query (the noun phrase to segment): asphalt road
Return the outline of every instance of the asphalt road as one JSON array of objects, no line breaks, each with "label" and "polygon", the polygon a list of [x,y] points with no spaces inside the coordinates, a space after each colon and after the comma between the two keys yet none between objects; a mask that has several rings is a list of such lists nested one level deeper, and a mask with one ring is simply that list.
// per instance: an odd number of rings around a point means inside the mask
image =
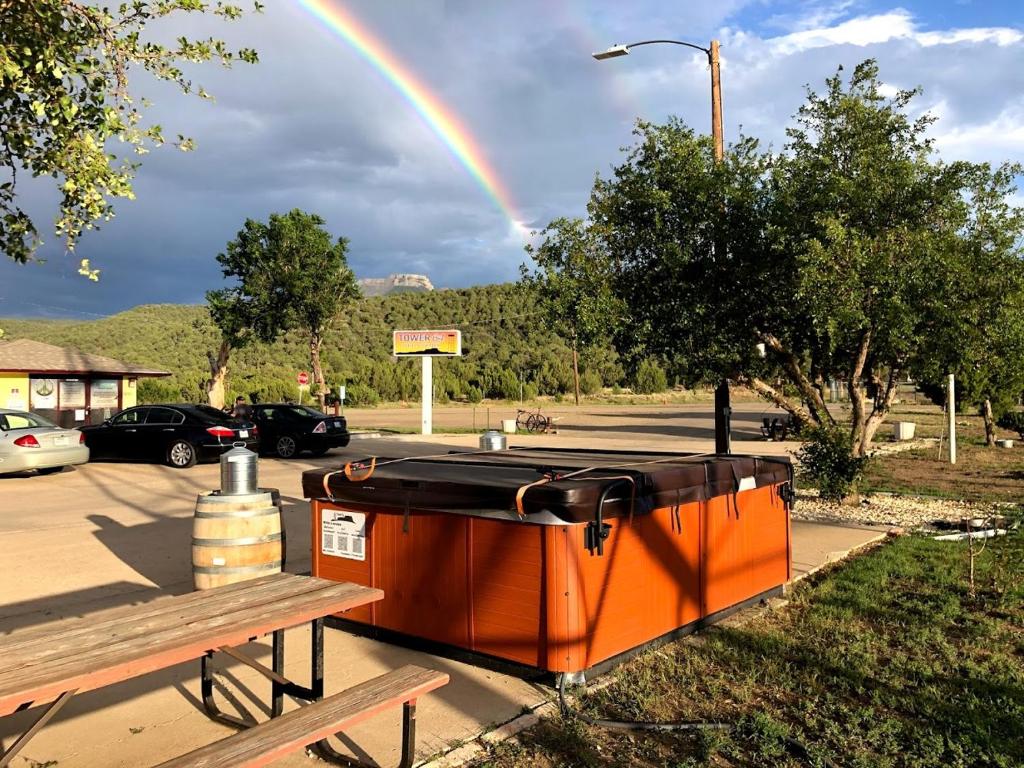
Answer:
[{"label": "asphalt road", "polygon": [[[688,404],[648,405],[618,405],[614,404],[573,406],[564,404],[545,405],[541,410],[543,414],[557,419],[557,428],[560,436],[568,437],[654,441],[660,443],[707,441],[713,448],[714,434],[713,404],[701,402]],[[516,407],[480,406],[436,406],[433,410],[434,432],[441,432],[446,429],[481,430],[488,427],[500,429],[502,420],[516,418]],[[420,408],[416,405],[406,408],[347,409],[345,413],[351,427],[356,429],[383,428],[411,431],[420,431]],[[782,416],[782,412],[762,402],[733,402],[732,434],[738,451],[760,450],[740,444],[762,443],[760,428],[764,417]],[[693,450],[707,450],[706,446],[695,446]]]}]

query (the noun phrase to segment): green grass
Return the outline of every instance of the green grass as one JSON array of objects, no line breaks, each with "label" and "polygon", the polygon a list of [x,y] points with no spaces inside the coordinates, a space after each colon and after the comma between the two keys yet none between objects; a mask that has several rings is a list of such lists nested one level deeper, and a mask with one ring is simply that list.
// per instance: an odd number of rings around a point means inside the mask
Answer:
[{"label": "green grass", "polygon": [[1024,537],[1016,534],[991,542],[977,563],[976,595],[968,590],[966,544],[903,537],[795,589],[789,606],[730,627],[721,627],[644,655],[617,670],[614,684],[584,699],[582,706],[590,715],[608,718],[723,721],[732,725],[731,731],[694,734],[626,734],[589,727],[576,720],[549,719],[519,737],[518,743],[498,746],[482,764],[496,768],[563,766],[848,766],[852,768],[1024,766]]}]

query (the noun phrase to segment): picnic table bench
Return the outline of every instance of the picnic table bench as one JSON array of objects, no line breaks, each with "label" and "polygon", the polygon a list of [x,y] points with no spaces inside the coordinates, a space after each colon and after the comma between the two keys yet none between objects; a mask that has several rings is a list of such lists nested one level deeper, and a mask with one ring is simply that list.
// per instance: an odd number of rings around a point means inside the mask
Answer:
[{"label": "picnic table bench", "polygon": [[[359,585],[288,574],[274,575],[134,606],[113,609],[50,627],[17,633],[0,640],[0,716],[48,703],[41,715],[0,757],[0,768],[4,768],[72,697],[200,657],[202,698],[206,713],[215,720],[247,730],[170,762],[168,766],[263,765],[284,753],[307,745],[327,760],[355,766],[355,761],[335,752],[326,737],[393,705],[403,704],[402,765],[411,765],[415,738],[415,698],[448,682],[445,674],[408,666],[324,699],[323,618],[381,599],[383,591]],[[221,712],[214,698],[211,659],[218,650],[260,672],[271,681],[271,721],[258,724]],[[284,629],[311,623],[311,665],[309,686],[298,685],[284,677]],[[272,635],[272,665],[270,669],[236,648],[266,634]],[[298,710],[282,715],[285,694],[308,703]]]}]

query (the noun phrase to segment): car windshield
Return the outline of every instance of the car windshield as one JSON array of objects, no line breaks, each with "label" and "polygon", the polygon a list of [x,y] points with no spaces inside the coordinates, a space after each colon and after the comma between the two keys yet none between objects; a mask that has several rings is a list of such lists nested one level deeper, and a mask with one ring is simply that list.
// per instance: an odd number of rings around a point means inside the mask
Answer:
[{"label": "car windshield", "polygon": [[57,426],[44,418],[35,414],[24,412],[10,412],[8,413],[0,413],[0,428],[6,431],[9,430],[43,428],[52,428]]}]

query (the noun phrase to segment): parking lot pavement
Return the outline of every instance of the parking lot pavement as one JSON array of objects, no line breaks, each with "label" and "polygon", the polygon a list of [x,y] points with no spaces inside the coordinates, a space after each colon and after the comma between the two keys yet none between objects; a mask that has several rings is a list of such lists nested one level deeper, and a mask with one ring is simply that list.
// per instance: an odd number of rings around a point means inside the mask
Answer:
[{"label": "parking lot pavement", "polygon": [[[191,592],[190,528],[197,494],[219,485],[219,465],[202,465],[183,471],[155,465],[94,463],[56,475],[0,478],[0,550],[4,573],[0,583],[0,634],[88,615],[105,608],[144,602],[163,595]],[[230,730],[207,719],[200,710],[197,662],[74,698],[13,765],[108,766],[150,766],[226,735]],[[474,737],[489,723],[506,721],[545,696],[529,682],[328,629],[325,660],[328,692],[337,691],[409,662],[448,671],[453,682],[419,701],[418,721],[420,755],[434,754],[452,741]],[[403,455],[445,453],[459,445],[428,442],[362,440],[316,461],[260,459],[260,485],[281,490],[288,538],[288,571],[308,572],[310,563],[309,508],[301,494],[301,472],[307,468],[373,454]],[[353,745],[383,766],[398,762],[400,708],[348,733]],[[308,644],[305,628],[289,631],[287,669],[301,683],[308,674]],[[266,683],[248,668],[232,662],[220,677],[237,691],[262,690]],[[33,711],[0,720],[0,741],[7,744],[36,717]],[[269,665],[269,642],[259,641],[249,650]],[[274,764],[308,766],[308,759],[300,753]]]},{"label": "parking lot pavement", "polygon": [[[196,496],[219,485],[219,465],[207,463],[185,471],[147,464],[93,463],[55,475],[0,477],[0,559],[0,635],[110,608],[191,591],[190,536]],[[189,664],[74,698],[51,725],[34,739],[22,765],[55,764],[62,766],[150,766],[228,734],[200,713],[198,664]],[[453,682],[421,700],[419,711],[419,755],[425,756],[480,733],[488,724],[504,722],[545,699],[546,693],[523,680],[330,630],[327,634],[326,664],[328,693],[409,662],[448,671]],[[379,455],[393,456],[439,454],[475,447],[475,434],[441,438],[357,439],[346,449],[316,460],[260,459],[260,486],[280,489],[288,537],[288,571],[308,572],[310,564],[310,514],[301,492],[301,471],[317,465],[339,465],[347,459]],[[395,711],[348,734],[357,747],[382,765],[397,762],[399,712]],[[231,663],[221,677],[237,691],[257,690],[265,683],[246,667]],[[306,672],[307,646],[296,629],[289,644],[288,671],[302,681]],[[512,443],[594,447],[593,439],[568,436],[513,437]],[[6,745],[35,716],[32,711],[0,720],[0,738]],[[667,449],[635,437],[619,436],[599,441],[606,448]],[[673,450],[708,450],[706,441],[693,444],[677,438],[670,444]],[[251,651],[269,664],[269,644],[259,641]],[[279,765],[307,766],[309,760],[300,754],[280,761]],[[779,451],[784,444],[764,444]]]}]

